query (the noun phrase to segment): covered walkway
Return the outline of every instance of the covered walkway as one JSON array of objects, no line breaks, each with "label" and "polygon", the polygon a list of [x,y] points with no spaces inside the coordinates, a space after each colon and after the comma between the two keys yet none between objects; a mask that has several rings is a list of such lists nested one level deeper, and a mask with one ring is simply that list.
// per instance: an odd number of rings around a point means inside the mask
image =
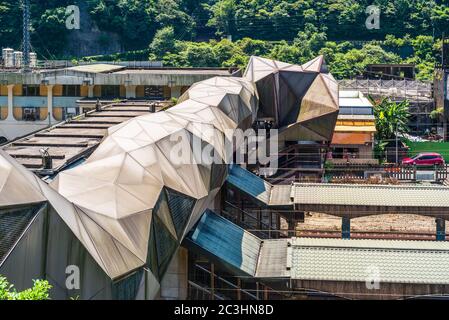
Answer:
[{"label": "covered walkway", "polygon": [[373,299],[394,299],[436,294],[445,295],[449,293],[449,253],[449,243],[432,241],[360,240],[294,238],[271,240],[262,240],[227,220],[207,210],[183,243],[189,249],[197,251],[236,276],[246,278],[253,278],[258,281],[271,283],[289,280],[293,287],[284,289],[293,291],[298,290],[326,292],[351,299],[357,292],[358,297]]}]

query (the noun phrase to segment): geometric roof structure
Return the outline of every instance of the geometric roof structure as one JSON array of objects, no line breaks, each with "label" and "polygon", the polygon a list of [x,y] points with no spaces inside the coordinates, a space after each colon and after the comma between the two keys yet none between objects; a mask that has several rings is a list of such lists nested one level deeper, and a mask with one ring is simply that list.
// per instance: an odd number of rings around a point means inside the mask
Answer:
[{"label": "geometric roof structure", "polygon": [[[50,185],[73,204],[76,211],[68,224],[79,237],[89,236],[94,251],[108,275],[113,278],[123,275],[140,266],[147,265],[156,279],[160,281],[174,253],[186,234],[215,197],[225,180],[228,170],[227,164],[232,153],[227,150],[227,142],[233,142],[235,130],[251,128],[257,116],[260,96],[260,108],[279,111],[281,119],[309,122],[313,112],[313,119],[338,110],[332,103],[334,98],[328,75],[321,77],[320,71],[324,70],[322,57],[303,67],[261,58],[252,57],[245,77],[216,77],[196,83],[179,98],[177,105],[165,111],[138,117],[109,129],[107,136],[84,164],[60,173]],[[208,150],[214,161],[203,161],[204,150]],[[300,103],[304,104],[303,113],[299,112]],[[106,240],[115,246],[103,246]],[[314,108],[320,108],[315,118]],[[232,146],[239,146],[242,141],[238,141]]]},{"label": "geometric roof structure", "polygon": [[37,203],[46,201],[46,198],[42,194],[34,177],[34,175],[29,172],[22,166],[13,159],[5,154],[4,151],[0,151],[0,207],[15,206],[25,204]]},{"label": "geometric roof structure", "polygon": [[[147,264],[155,279],[161,280],[171,259],[187,232],[213,200],[221,187],[227,174],[225,140],[232,140],[232,132],[238,128],[246,130],[254,123],[257,107],[257,93],[252,83],[242,78],[226,78],[216,77],[197,83],[180,99],[177,105],[165,111],[138,117],[109,129],[107,136],[85,163],[77,167],[60,173],[50,185],[73,204],[76,209],[76,220],[70,221],[72,228],[79,227],[77,235],[87,234],[92,240],[96,249],[107,238],[116,248],[103,248],[101,260],[108,260],[102,265],[110,278],[116,278]],[[206,163],[194,148],[195,140],[200,142],[202,151],[206,145],[221,162]],[[173,150],[181,151],[181,156]]]},{"label": "geometric roof structure", "polygon": [[245,76],[256,84],[260,101],[259,116],[274,119],[275,126],[281,130],[280,134],[288,140],[330,141],[332,136],[339,110],[338,93],[338,85],[334,78],[329,73],[323,57],[320,56],[301,66],[285,63],[258,57],[252,57],[245,72]]},{"label": "geometric roof structure", "polygon": [[[107,135],[90,157],[83,164],[60,173],[50,185],[54,190],[46,191],[46,197],[55,203],[54,208],[100,266],[110,278],[116,279],[144,266],[150,270],[155,283],[160,282],[174,254],[187,233],[210,205],[225,181],[228,171],[228,164],[234,150],[227,150],[227,143],[239,138],[232,146],[240,146],[244,137],[234,135],[236,131],[250,129],[257,118],[259,106],[266,110],[277,110],[286,124],[295,124],[299,119],[308,122],[310,113],[319,108],[318,118],[331,111],[335,87],[329,84],[330,76],[319,73],[325,69],[322,57],[304,67],[253,57],[246,73],[248,77],[216,77],[196,83],[179,98],[177,105],[164,111],[137,117],[108,129]],[[301,103],[305,106],[300,114]],[[264,101],[259,103],[259,97],[263,97]]]}]

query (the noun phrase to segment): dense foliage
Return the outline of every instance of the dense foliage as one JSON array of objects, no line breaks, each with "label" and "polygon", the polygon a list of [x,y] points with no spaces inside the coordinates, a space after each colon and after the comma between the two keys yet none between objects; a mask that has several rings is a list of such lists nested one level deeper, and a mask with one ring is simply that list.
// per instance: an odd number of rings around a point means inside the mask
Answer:
[{"label": "dense foliage", "polygon": [[50,298],[49,293],[50,288],[51,290],[51,285],[45,280],[35,280],[33,287],[20,292],[16,291],[13,287],[7,280],[5,277],[0,276],[0,300],[47,300]]},{"label": "dense foliage", "polygon": [[[113,32],[119,36],[125,51],[143,50],[149,48],[152,58],[162,59],[169,66],[218,66],[243,65],[251,54],[258,54],[297,63],[304,61],[319,53],[325,54],[336,77],[348,77],[359,73],[367,63],[384,62],[405,62],[418,64],[419,78],[426,79],[431,77],[439,44],[433,40],[435,35],[438,39],[444,30],[449,30],[449,0],[250,0],[246,1],[238,0],[32,0],[32,43],[41,57],[53,58],[62,56],[71,31],[65,28],[65,6],[77,3],[84,14],[89,14],[100,30]],[[0,0],[0,46],[20,47],[21,23],[21,9],[18,0]],[[381,8],[380,29],[368,30],[364,25],[368,15],[365,11],[367,6],[375,4]],[[233,42],[225,40],[219,41],[220,38],[232,38]]]}]

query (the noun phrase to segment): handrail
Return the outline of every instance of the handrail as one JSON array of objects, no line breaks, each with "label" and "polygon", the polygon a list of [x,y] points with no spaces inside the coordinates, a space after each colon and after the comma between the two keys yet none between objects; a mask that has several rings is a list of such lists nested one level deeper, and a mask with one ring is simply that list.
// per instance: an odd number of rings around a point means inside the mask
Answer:
[{"label": "handrail", "polygon": [[[229,281],[215,274],[213,276],[218,279],[222,281],[235,289],[241,290],[244,293],[250,296],[256,300],[258,300],[258,298],[250,293],[244,289],[241,288]],[[194,265],[194,266],[202,271],[203,271],[210,275],[213,274],[209,270],[197,264]]]}]

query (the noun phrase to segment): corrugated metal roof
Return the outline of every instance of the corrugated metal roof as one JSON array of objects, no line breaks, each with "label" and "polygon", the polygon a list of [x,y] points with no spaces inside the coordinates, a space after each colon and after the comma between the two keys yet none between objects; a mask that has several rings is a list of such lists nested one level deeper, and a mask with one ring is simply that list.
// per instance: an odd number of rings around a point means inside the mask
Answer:
[{"label": "corrugated metal roof", "polygon": [[368,132],[372,133],[376,132],[376,128],[374,125],[360,126],[339,125],[338,126],[337,124],[334,131],[337,132]]},{"label": "corrugated metal roof", "polygon": [[193,232],[188,238],[193,243],[214,256],[219,259],[249,275],[254,276],[256,271],[261,243],[260,239],[229,221],[217,215],[211,211],[207,210],[203,215]]},{"label": "corrugated metal roof", "polygon": [[293,204],[292,200],[291,199],[291,194],[292,186],[290,185],[274,185],[271,190],[269,204],[271,206],[283,206]]},{"label": "corrugated metal roof", "polygon": [[331,184],[298,183],[294,185],[294,202],[298,204],[312,204],[362,206],[380,206],[417,207],[428,207],[449,208],[449,187],[419,186],[365,185]]},{"label": "corrugated metal roof", "polygon": [[436,242],[398,241],[366,240],[317,239],[297,238],[293,240],[292,251],[292,266],[291,275],[292,279],[326,281],[357,281],[361,282],[377,280],[381,283],[402,283],[449,284],[449,244]]},{"label": "corrugated metal roof", "polygon": [[67,68],[67,70],[69,70],[79,72],[96,73],[100,73],[111,72],[123,69],[125,68],[124,66],[107,64],[94,64],[90,65],[86,65],[71,67]]},{"label": "corrugated metal roof", "polygon": [[227,176],[227,181],[239,189],[266,204],[268,204],[270,200],[271,185],[263,179],[243,168],[237,165],[232,165],[230,168],[228,178]]},{"label": "corrugated metal roof", "polygon": [[260,278],[285,278],[290,277],[290,272],[287,268],[287,264],[288,239],[282,239],[278,240],[266,240],[262,243],[260,251],[258,264],[256,273],[255,277]]}]

